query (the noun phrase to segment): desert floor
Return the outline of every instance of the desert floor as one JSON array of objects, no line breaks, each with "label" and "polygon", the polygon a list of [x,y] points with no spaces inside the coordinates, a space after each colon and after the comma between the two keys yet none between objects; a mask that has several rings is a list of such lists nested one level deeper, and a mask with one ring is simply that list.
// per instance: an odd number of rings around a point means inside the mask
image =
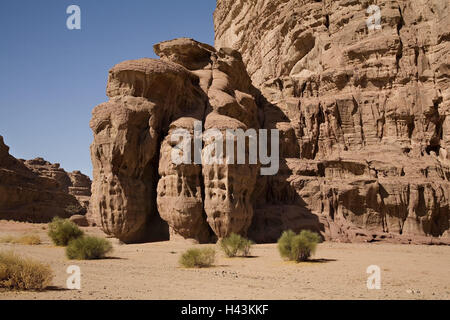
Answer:
[{"label": "desert floor", "polygon": [[[296,264],[283,261],[278,254],[276,244],[256,245],[251,252],[255,257],[228,259],[219,252],[215,267],[207,269],[184,269],[177,266],[180,253],[194,245],[184,241],[178,241],[133,245],[123,245],[113,238],[114,250],[109,259],[94,261],[69,261],[65,256],[64,248],[53,247],[46,233],[46,225],[0,221],[0,238],[7,235],[16,236],[33,233],[40,234],[43,244],[35,246],[0,244],[0,250],[13,250],[17,253],[37,259],[50,265],[55,275],[52,288],[43,292],[10,292],[0,289],[0,299],[136,299],[272,299],[450,299],[450,246],[420,246],[412,245],[324,243],[319,245],[314,262]],[[67,269],[71,265],[80,266],[82,274],[82,290],[66,290]],[[369,275],[365,272],[370,265],[378,265],[381,269],[381,290],[368,290],[366,284]],[[101,231],[95,228],[83,228],[87,233],[105,237]]]}]

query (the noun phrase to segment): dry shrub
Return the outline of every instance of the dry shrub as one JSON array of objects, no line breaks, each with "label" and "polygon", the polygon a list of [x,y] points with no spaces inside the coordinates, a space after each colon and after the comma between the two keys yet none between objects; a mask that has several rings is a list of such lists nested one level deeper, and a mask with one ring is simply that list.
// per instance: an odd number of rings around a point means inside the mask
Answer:
[{"label": "dry shrub", "polygon": [[15,243],[27,245],[37,245],[41,244],[41,240],[39,236],[37,235],[25,235],[17,239]]},{"label": "dry shrub", "polygon": [[41,291],[50,285],[53,277],[53,274],[49,266],[28,258],[23,258],[11,252],[0,252],[0,287],[12,290],[30,290]]},{"label": "dry shrub", "polygon": [[8,235],[8,236],[1,237],[0,239],[0,243],[11,243],[13,242],[15,238],[12,236]]},{"label": "dry shrub", "polygon": [[20,237],[6,236],[7,237],[0,238],[0,243],[23,244],[21,245],[37,245],[41,244],[41,240],[39,236],[34,234],[30,234],[32,235],[24,235]]},{"label": "dry shrub", "polygon": [[221,248],[228,257],[235,257],[239,254],[245,257],[251,256],[250,255],[251,246],[254,244],[252,241],[232,232],[231,236],[221,239],[219,243]]}]

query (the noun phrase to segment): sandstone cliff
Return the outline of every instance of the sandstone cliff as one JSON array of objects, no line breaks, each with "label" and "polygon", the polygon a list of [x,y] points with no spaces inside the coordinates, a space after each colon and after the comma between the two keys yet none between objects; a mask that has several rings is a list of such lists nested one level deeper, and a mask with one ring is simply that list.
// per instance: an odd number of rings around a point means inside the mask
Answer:
[{"label": "sandstone cliff", "polygon": [[91,182],[89,178],[78,171],[67,173],[57,164],[52,164],[40,158],[26,161],[17,159],[9,154],[9,148],[4,144],[3,137],[0,136],[0,219],[41,223],[49,222],[54,216],[69,217],[75,214],[86,214],[89,204]]},{"label": "sandstone cliff", "polygon": [[[448,236],[449,223],[450,179],[450,71],[450,2],[446,0],[389,1],[273,0],[218,0],[215,15],[216,47],[230,47],[240,51],[254,85],[260,89],[267,102],[261,106],[264,110],[264,126],[281,128],[285,133],[284,145],[285,171],[268,182],[261,195],[265,202],[258,201],[251,233],[259,240],[274,240],[281,229],[310,225],[301,216],[313,213],[324,224],[326,237],[352,240],[356,237],[367,239],[405,235],[406,241],[416,236]],[[371,5],[380,6],[381,27],[369,30],[367,8]]]},{"label": "sandstone cliff", "polygon": [[[450,161],[449,13],[449,1],[368,1],[218,0],[215,16],[216,48],[187,39],[178,39],[157,44],[154,51],[162,58],[125,61],[110,70],[107,91],[110,100],[94,109],[91,124],[94,135],[91,151],[94,170],[91,205],[92,216],[107,232],[126,242],[147,241],[179,236],[205,242],[237,232],[260,242],[275,241],[284,229],[310,229],[320,232],[325,239],[347,241],[449,242]],[[280,133],[280,172],[274,176],[259,176],[259,165],[201,164],[175,165],[170,158],[174,146],[169,137],[178,128],[193,132],[196,121],[202,121],[204,129],[278,129]],[[366,11],[370,4],[377,4],[381,10],[381,28],[369,31],[366,21],[369,17]]]}]

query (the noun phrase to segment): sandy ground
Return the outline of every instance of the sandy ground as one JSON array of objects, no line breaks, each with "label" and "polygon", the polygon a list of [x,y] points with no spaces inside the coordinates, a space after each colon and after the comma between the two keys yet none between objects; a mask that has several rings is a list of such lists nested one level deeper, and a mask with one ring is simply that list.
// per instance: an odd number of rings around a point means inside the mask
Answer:
[{"label": "sandy ground", "polygon": [[[177,266],[180,253],[193,246],[190,242],[180,241],[133,245],[123,245],[113,238],[114,250],[109,259],[94,261],[69,261],[65,256],[64,249],[53,246],[46,234],[46,225],[0,221],[0,236],[38,233],[44,242],[37,246],[0,244],[0,250],[13,250],[17,253],[37,259],[50,265],[54,272],[53,287],[45,292],[9,292],[0,289],[0,299],[75,299],[79,300],[94,299],[208,299],[272,299],[444,299],[450,299],[450,246],[427,246],[380,244],[352,244],[326,243],[320,244],[314,262],[296,264],[284,261],[280,258],[275,244],[256,245],[252,251],[254,257],[228,259],[219,252],[215,267],[207,269],[184,269]],[[70,264],[80,266],[82,274],[82,290],[66,290],[67,268]],[[369,275],[365,272],[370,265],[378,265],[381,269],[381,290],[368,290],[366,284]],[[106,237],[99,229],[85,228],[86,233]]]}]

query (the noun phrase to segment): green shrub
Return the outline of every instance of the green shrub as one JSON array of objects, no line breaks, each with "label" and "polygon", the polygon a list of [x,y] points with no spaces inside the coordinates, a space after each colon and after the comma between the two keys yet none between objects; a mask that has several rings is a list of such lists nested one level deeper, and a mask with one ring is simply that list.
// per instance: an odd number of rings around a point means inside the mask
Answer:
[{"label": "green shrub", "polygon": [[251,247],[254,243],[252,241],[234,233],[231,234],[231,235],[225,238],[221,239],[219,243],[221,248],[224,252],[226,256],[231,257],[236,257],[239,253],[243,256],[248,257],[250,254]]},{"label": "green shrub", "polygon": [[70,241],[66,249],[66,254],[69,259],[74,260],[86,260],[101,259],[105,257],[107,253],[111,252],[113,248],[111,242],[105,239],[95,237],[88,236],[84,237],[81,237]]},{"label": "green shrub", "polygon": [[306,230],[301,231],[297,236],[293,231],[289,230],[289,231],[284,232],[278,241],[278,248],[281,256],[287,260],[299,262],[308,260],[315,252],[317,247],[317,244],[321,242],[321,239],[319,234]]},{"label": "green shrub", "polygon": [[294,260],[292,256],[292,242],[293,238],[297,235],[291,230],[287,231],[285,231],[279,239],[278,242],[278,248],[281,256],[286,259],[290,260]]},{"label": "green shrub", "polygon": [[242,256],[247,257],[249,257],[251,253],[251,247],[253,246],[254,242],[248,239],[244,239],[241,250]]},{"label": "green shrub", "polygon": [[34,290],[39,291],[43,290],[50,285],[53,277],[52,271],[49,266],[33,260],[20,257],[12,252],[0,252],[0,287],[12,290]]},{"label": "green shrub", "polygon": [[56,216],[49,225],[49,229],[48,234],[51,239],[55,245],[60,246],[67,246],[70,241],[78,238],[83,236],[83,231],[81,231],[77,225],[67,219],[62,219]]},{"label": "green shrub", "polygon": [[179,261],[180,265],[186,268],[206,268],[212,266],[215,260],[216,252],[214,248],[208,248],[198,249],[194,248],[188,250],[181,256]]}]

